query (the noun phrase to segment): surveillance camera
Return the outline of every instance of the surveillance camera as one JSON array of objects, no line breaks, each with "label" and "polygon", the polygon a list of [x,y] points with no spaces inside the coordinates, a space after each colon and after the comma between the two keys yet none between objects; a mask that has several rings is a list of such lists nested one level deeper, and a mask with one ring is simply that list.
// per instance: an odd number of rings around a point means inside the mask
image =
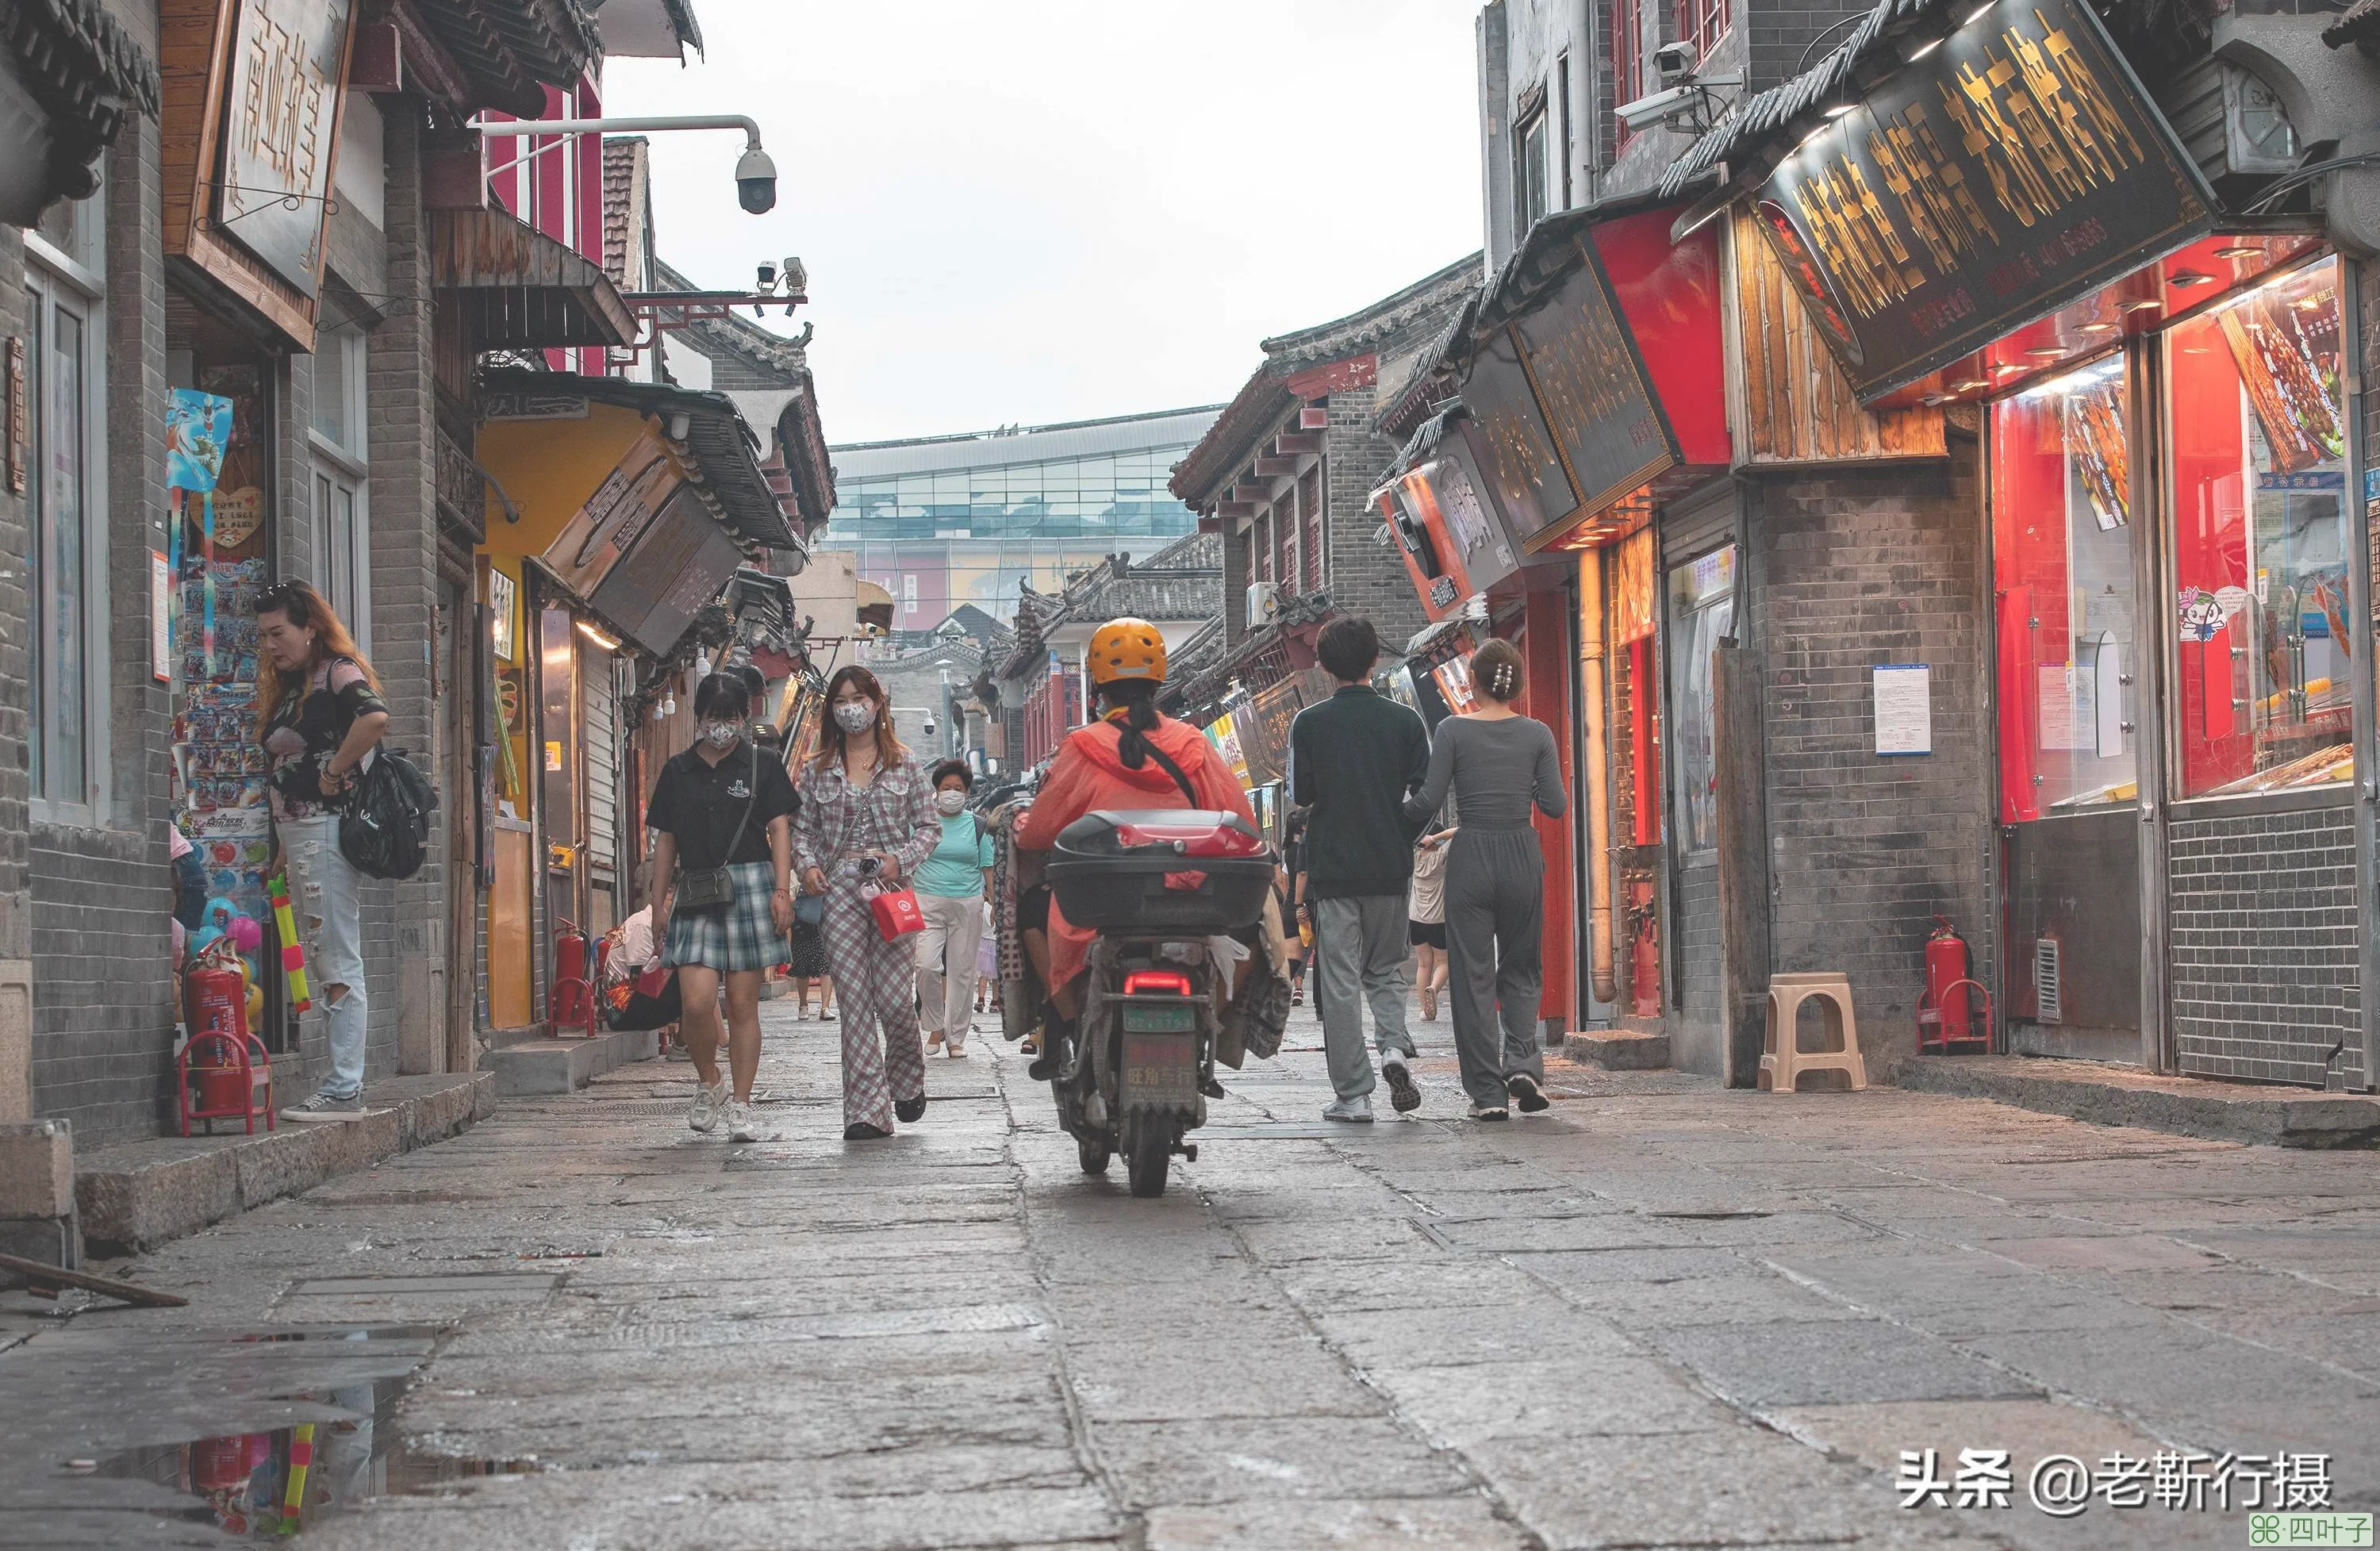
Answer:
[{"label": "surveillance camera", "polygon": [[1655,51],[1654,59],[1657,71],[1663,86],[1675,86],[1691,78],[1698,60],[1694,45],[1689,42],[1680,41],[1661,45]]},{"label": "surveillance camera", "polygon": [[1695,91],[1692,86],[1679,85],[1621,105],[1615,110],[1632,132],[1641,132],[1690,110],[1694,103]]},{"label": "surveillance camera", "polygon": [[744,210],[754,214],[763,213],[772,209],[776,201],[776,171],[772,160],[758,145],[747,148],[739,160],[735,175],[737,185],[739,202]]},{"label": "surveillance camera", "polygon": [[783,260],[782,268],[784,276],[787,295],[806,294],[808,278],[806,269],[799,257],[788,256]]},{"label": "surveillance camera", "polygon": [[757,266],[757,289],[764,294],[774,290],[778,273],[776,265],[764,261]]}]

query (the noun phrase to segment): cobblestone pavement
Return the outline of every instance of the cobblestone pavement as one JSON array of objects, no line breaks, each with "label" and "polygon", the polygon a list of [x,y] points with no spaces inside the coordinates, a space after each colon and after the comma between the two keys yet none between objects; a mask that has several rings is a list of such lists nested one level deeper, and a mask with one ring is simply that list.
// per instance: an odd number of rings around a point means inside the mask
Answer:
[{"label": "cobblestone pavement", "polygon": [[[2025,1500],[2040,1456],[2329,1453],[2340,1507],[2380,1503],[2380,1203],[2372,1155],[2292,1153],[2101,1128],[1982,1102],[1894,1092],[1764,1097],[1666,1073],[1608,1075],[1554,1062],[1550,1111],[1496,1126],[1463,1121],[1445,1023],[1425,1024],[1419,1121],[1327,1126],[1318,1030],[1302,1021],[1281,1057],[1242,1072],[1160,1202],[1085,1176],[1014,1050],[983,1035],[967,1061],[933,1060],[929,1117],[889,1144],[841,1143],[832,1024],[796,1023],[783,1001],[765,1007],[772,1142],[738,1146],[687,1132],[684,1063],[633,1066],[569,1098],[515,1102],[466,1135],[231,1221],[128,1267],[192,1306],[29,1321],[21,1295],[1,1307],[0,1545],[217,1545],[176,1484],[180,1441],[322,1419],[316,1479],[382,1493],[362,1511],[309,1521],[304,1543],[351,1548],[1131,1547],[2078,1546],[2247,1545],[2246,1512],[2093,1505],[2062,1522]],[[1951,1479],[1961,1448],[2010,1450],[2014,1507],[1900,1509],[1893,1482],[1900,1450],[1932,1448]],[[325,1402],[368,1412],[378,1386],[378,1427],[336,1429]],[[2236,1495],[2266,1466],[2235,1459],[2226,1473]],[[298,1328],[338,1339],[243,1339]]]}]

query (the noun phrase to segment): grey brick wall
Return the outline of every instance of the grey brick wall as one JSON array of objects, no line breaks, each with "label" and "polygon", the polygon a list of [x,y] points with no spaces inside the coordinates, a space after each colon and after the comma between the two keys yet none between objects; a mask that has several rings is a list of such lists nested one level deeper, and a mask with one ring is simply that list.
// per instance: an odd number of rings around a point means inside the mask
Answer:
[{"label": "grey brick wall", "polygon": [[1398,448],[1368,429],[1377,411],[1375,390],[1367,388],[1331,394],[1328,402],[1330,420],[1324,442],[1324,477],[1330,594],[1338,611],[1370,617],[1388,650],[1396,651],[1428,621],[1398,551],[1374,541],[1380,519],[1366,499],[1396,455]]},{"label": "grey brick wall", "polygon": [[[152,548],[163,547],[164,346],[157,126],[135,116],[105,160],[107,541],[103,555],[111,597],[140,600],[141,607],[111,609],[108,618],[107,804],[92,827],[21,823],[31,910],[30,943],[34,968],[33,1097],[36,1113],[70,1119],[84,1147],[153,1133],[164,1122],[171,1103],[170,887],[164,834],[169,709],[165,690],[152,678],[148,612]],[[23,781],[21,743],[8,766],[11,783]],[[21,709],[11,718],[21,739]]]},{"label": "grey brick wall", "polygon": [[[0,961],[24,961],[30,957],[28,802],[29,789],[27,726],[30,700],[26,643],[21,629],[0,630]],[[20,228],[0,224],[0,339],[29,340],[23,271],[23,245]],[[28,553],[25,502],[0,480],[0,552],[18,557]],[[0,618],[21,622],[28,617],[27,580],[21,566],[0,566]],[[21,1080],[20,1072],[0,1073],[0,1085]]]},{"label": "grey brick wall", "polygon": [[[414,112],[387,114],[385,221],[390,297],[385,320],[370,338],[367,358],[372,435],[370,480],[373,624],[377,662],[391,716],[387,737],[437,781],[445,773],[444,726],[433,698],[440,587],[436,497],[436,388],[433,370],[431,273],[423,253],[419,171],[419,119]],[[446,899],[450,827],[433,822],[431,855],[415,878],[377,887],[375,904],[388,913],[391,929],[375,935],[369,964],[373,1001],[368,1074],[439,1072],[445,1060]]]},{"label": "grey brick wall", "polygon": [[1672,912],[1674,972],[1665,977],[1665,997],[1676,994],[1681,1000],[1673,1024],[1680,1031],[1673,1040],[1673,1063],[1681,1069],[1717,1073],[1722,1067],[1723,1006],[1719,915],[1718,870],[1714,857],[1706,855],[1688,864],[1678,871],[1676,909]]},{"label": "grey brick wall", "polygon": [[[1954,436],[1948,463],[1770,479],[1754,492],[1747,584],[1752,647],[1762,654],[1772,910],[1772,961],[1775,971],[1841,970],[1849,975],[1872,1075],[1884,1072],[1908,1049],[1932,915],[1946,915],[1974,947],[1977,977],[1991,985],[1996,947],[1989,897],[1991,729],[1985,699],[1986,561],[1973,442]],[[1874,753],[1872,668],[1892,662],[1930,664],[1933,755],[1883,759]]]},{"label": "grey brick wall", "polygon": [[2356,901],[2353,807],[2345,800],[2330,806],[2287,812],[2194,812],[2169,824],[2168,957],[2175,1053],[2181,1071],[2203,1075],[2321,1085],[2334,1047],[2350,1089],[2362,1086],[2359,911]]}]

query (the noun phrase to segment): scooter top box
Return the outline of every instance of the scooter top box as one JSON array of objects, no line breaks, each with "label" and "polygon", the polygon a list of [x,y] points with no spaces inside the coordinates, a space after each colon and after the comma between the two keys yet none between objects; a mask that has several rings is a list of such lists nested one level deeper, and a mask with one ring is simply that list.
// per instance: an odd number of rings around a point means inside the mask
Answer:
[{"label": "scooter top box", "polygon": [[1096,811],[1076,819],[1061,831],[1045,870],[1058,906],[1067,921],[1092,930],[1217,933],[1249,926],[1259,918],[1275,874],[1275,856],[1254,827],[1234,814],[1213,810]]}]

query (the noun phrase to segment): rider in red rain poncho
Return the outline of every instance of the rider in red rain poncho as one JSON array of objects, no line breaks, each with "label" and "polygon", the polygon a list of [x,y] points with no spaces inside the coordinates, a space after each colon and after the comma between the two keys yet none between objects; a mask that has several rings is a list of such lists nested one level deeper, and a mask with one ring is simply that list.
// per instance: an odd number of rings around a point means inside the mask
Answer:
[{"label": "rider in red rain poncho", "polygon": [[[1062,745],[1014,841],[1019,850],[1048,852],[1064,827],[1090,811],[1201,808],[1234,814],[1254,825],[1253,812],[1235,778],[1199,729],[1157,713],[1152,701],[1168,666],[1162,636],[1155,626],[1138,619],[1112,620],[1093,635],[1087,664],[1105,710],[1100,720],[1074,732]],[[1053,901],[1049,911],[1051,1000],[1068,1024],[1080,1011],[1080,992],[1074,983],[1082,972],[1094,933],[1066,921]]]}]

